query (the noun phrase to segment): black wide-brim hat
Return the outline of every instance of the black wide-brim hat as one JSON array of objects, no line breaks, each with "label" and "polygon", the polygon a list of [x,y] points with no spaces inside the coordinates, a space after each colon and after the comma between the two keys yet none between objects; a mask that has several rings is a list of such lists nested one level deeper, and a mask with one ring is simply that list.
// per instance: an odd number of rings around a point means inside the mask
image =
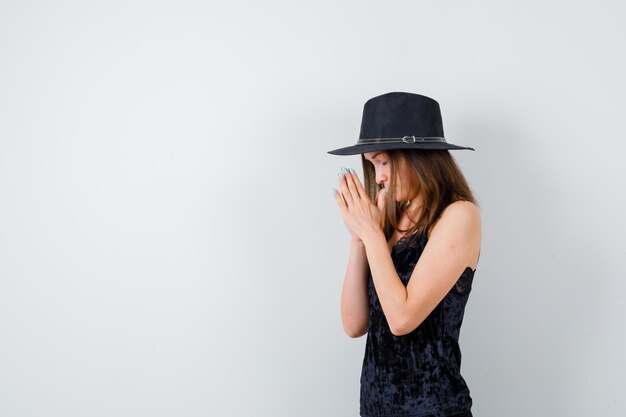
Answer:
[{"label": "black wide-brim hat", "polygon": [[359,139],[355,145],[328,151],[329,154],[340,155],[352,155],[381,150],[402,149],[411,149],[448,150],[461,149],[475,150],[474,148],[461,146],[447,142],[444,137],[442,120],[439,103],[430,97],[412,93],[400,92],[390,92],[367,100],[364,106]]}]

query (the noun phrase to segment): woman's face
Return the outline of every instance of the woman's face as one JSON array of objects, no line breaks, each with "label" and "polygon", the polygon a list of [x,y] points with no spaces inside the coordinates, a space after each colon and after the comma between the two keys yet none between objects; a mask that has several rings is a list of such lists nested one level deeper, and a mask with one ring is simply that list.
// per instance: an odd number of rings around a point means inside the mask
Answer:
[{"label": "woman's face", "polygon": [[[391,181],[390,174],[390,169],[389,154],[385,151],[376,151],[372,152],[364,153],[364,157],[373,164],[375,171],[375,177],[376,183],[385,187],[389,186]],[[396,178],[396,183],[398,187],[395,191],[397,200],[400,201],[414,198],[415,190],[408,190],[403,187],[403,179],[407,179],[409,175],[414,175],[413,171],[408,169],[406,161],[402,158],[398,158],[396,165],[396,169],[398,178]]]}]

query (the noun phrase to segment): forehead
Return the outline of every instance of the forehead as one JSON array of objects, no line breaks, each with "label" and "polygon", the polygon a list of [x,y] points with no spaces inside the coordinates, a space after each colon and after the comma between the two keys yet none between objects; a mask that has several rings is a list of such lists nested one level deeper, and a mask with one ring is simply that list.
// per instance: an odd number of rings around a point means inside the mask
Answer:
[{"label": "forehead", "polygon": [[371,160],[378,156],[385,156],[383,155],[387,152],[383,151],[376,151],[372,152],[368,152],[363,154],[366,159]]}]

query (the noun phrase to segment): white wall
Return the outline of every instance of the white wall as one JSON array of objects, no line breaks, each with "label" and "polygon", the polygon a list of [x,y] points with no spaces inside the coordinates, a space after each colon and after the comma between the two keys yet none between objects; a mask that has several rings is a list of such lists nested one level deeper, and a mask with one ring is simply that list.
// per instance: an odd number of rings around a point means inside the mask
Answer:
[{"label": "white wall", "polygon": [[342,164],[361,171],[359,156],[339,157],[325,152],[357,142],[363,102],[389,90],[422,93],[440,101],[447,140],[476,150],[452,151],[482,204],[483,247],[461,334],[462,372],[471,390],[474,416],[614,416],[626,407],[623,391],[626,291],[624,127],[626,52],[623,2],[539,1],[387,1],[300,2],[8,1],[0,2],[0,416],[358,416],[360,374],[365,338],[350,339],[342,332],[339,305],[350,240],[330,192]]}]

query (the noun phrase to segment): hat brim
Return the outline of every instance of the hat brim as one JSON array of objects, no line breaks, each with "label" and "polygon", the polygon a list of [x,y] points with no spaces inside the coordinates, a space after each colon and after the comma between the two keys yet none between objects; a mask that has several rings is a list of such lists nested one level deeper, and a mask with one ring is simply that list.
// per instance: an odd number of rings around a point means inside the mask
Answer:
[{"label": "hat brim", "polygon": [[327,153],[335,155],[353,155],[382,150],[403,149],[414,149],[437,150],[461,150],[465,149],[474,151],[474,148],[461,146],[450,143],[437,142],[425,143],[427,142],[421,143],[395,143],[391,144],[379,143],[356,145],[335,149],[336,150],[327,151]]}]

